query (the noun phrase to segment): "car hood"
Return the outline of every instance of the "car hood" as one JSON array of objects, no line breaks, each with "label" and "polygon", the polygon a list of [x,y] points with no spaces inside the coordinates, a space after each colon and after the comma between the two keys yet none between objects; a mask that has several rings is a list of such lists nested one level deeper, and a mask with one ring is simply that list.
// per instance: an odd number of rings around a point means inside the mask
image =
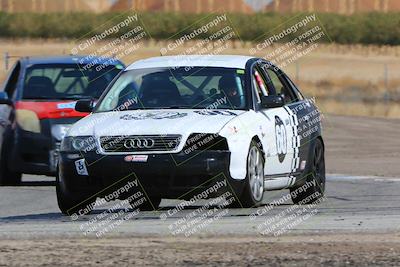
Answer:
[{"label": "car hood", "polygon": [[74,106],[75,108],[76,101],[66,100],[42,100],[38,101],[30,100],[17,101],[14,107],[18,110],[29,110],[35,112],[39,119],[49,119],[72,118],[79,118],[88,115],[88,113],[83,113],[75,111]]},{"label": "car hood", "polygon": [[172,109],[170,110],[143,110],[114,112],[94,113],[77,122],[70,130],[68,136],[93,136],[97,137],[104,136],[133,135],[151,135],[180,134],[187,137],[190,133],[217,133],[230,121],[236,117],[246,112],[242,110],[214,110]]}]

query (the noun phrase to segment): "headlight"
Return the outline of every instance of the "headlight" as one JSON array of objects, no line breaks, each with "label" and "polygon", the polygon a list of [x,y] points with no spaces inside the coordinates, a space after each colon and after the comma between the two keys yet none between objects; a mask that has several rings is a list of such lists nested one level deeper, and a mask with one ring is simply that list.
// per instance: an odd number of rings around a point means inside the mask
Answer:
[{"label": "headlight", "polygon": [[16,112],[16,119],[17,123],[23,130],[31,132],[40,133],[40,121],[36,113],[30,110],[21,109],[17,109]]},{"label": "headlight", "polygon": [[67,132],[71,126],[72,125],[68,125],[56,124],[58,125],[53,125],[51,129],[51,132],[54,138],[56,138],[58,140],[62,140],[65,136]]},{"label": "headlight", "polygon": [[96,150],[96,145],[95,138],[91,136],[80,136],[76,137],[72,136],[68,136],[68,137],[63,138],[61,144],[60,151],[65,152],[79,152],[84,153]]},{"label": "headlight", "polygon": [[189,137],[186,142],[183,150],[185,154],[195,151],[214,150],[227,151],[229,150],[228,145],[226,138],[222,137],[217,134],[192,133]]}]

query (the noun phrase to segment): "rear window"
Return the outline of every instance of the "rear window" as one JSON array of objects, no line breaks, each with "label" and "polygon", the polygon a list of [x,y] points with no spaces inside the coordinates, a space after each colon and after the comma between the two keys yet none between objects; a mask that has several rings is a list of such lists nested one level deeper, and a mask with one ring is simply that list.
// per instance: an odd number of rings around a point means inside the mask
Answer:
[{"label": "rear window", "polygon": [[24,82],[23,99],[68,99],[91,98],[99,98],[103,91],[112,80],[112,79],[122,70],[114,66],[110,66],[103,68],[99,71],[96,70],[96,65],[89,69],[85,70],[82,66],[75,64],[48,64],[44,65],[40,64],[36,65],[33,65],[27,68]]}]

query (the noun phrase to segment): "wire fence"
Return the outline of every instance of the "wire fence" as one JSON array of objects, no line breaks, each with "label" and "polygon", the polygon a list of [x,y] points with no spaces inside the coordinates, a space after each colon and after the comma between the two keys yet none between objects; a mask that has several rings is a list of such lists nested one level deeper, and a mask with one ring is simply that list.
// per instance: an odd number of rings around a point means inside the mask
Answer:
[{"label": "wire fence", "polygon": [[[316,53],[298,60],[284,68],[284,71],[288,73],[302,88],[302,90],[310,93],[322,99],[335,99],[339,101],[368,102],[378,102],[385,103],[400,102],[400,78],[398,74],[400,71],[400,61],[386,56],[379,56],[382,54],[379,49],[372,53],[370,49],[364,48],[360,48],[356,52],[348,54],[342,52],[337,48],[333,49],[324,47],[321,54]],[[162,41],[146,40],[147,44],[144,47],[152,47],[154,52],[141,51],[131,57],[121,59],[127,64],[139,59],[159,55],[159,48],[165,45]],[[0,81],[4,78],[18,58],[22,56],[28,56],[5,51],[3,54],[3,65],[0,71]],[[245,54],[250,44],[234,42],[231,47],[234,54]],[[65,47],[56,54],[67,54]],[[397,53],[397,48],[392,48],[391,53]]]}]

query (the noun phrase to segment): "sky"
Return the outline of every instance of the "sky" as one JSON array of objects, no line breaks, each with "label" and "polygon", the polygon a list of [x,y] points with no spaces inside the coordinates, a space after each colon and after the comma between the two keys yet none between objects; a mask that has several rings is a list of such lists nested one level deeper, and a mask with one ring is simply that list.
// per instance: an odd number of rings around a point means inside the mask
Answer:
[{"label": "sky", "polygon": [[245,0],[246,3],[250,5],[253,9],[257,11],[261,10],[267,5],[273,2],[273,0]]}]

